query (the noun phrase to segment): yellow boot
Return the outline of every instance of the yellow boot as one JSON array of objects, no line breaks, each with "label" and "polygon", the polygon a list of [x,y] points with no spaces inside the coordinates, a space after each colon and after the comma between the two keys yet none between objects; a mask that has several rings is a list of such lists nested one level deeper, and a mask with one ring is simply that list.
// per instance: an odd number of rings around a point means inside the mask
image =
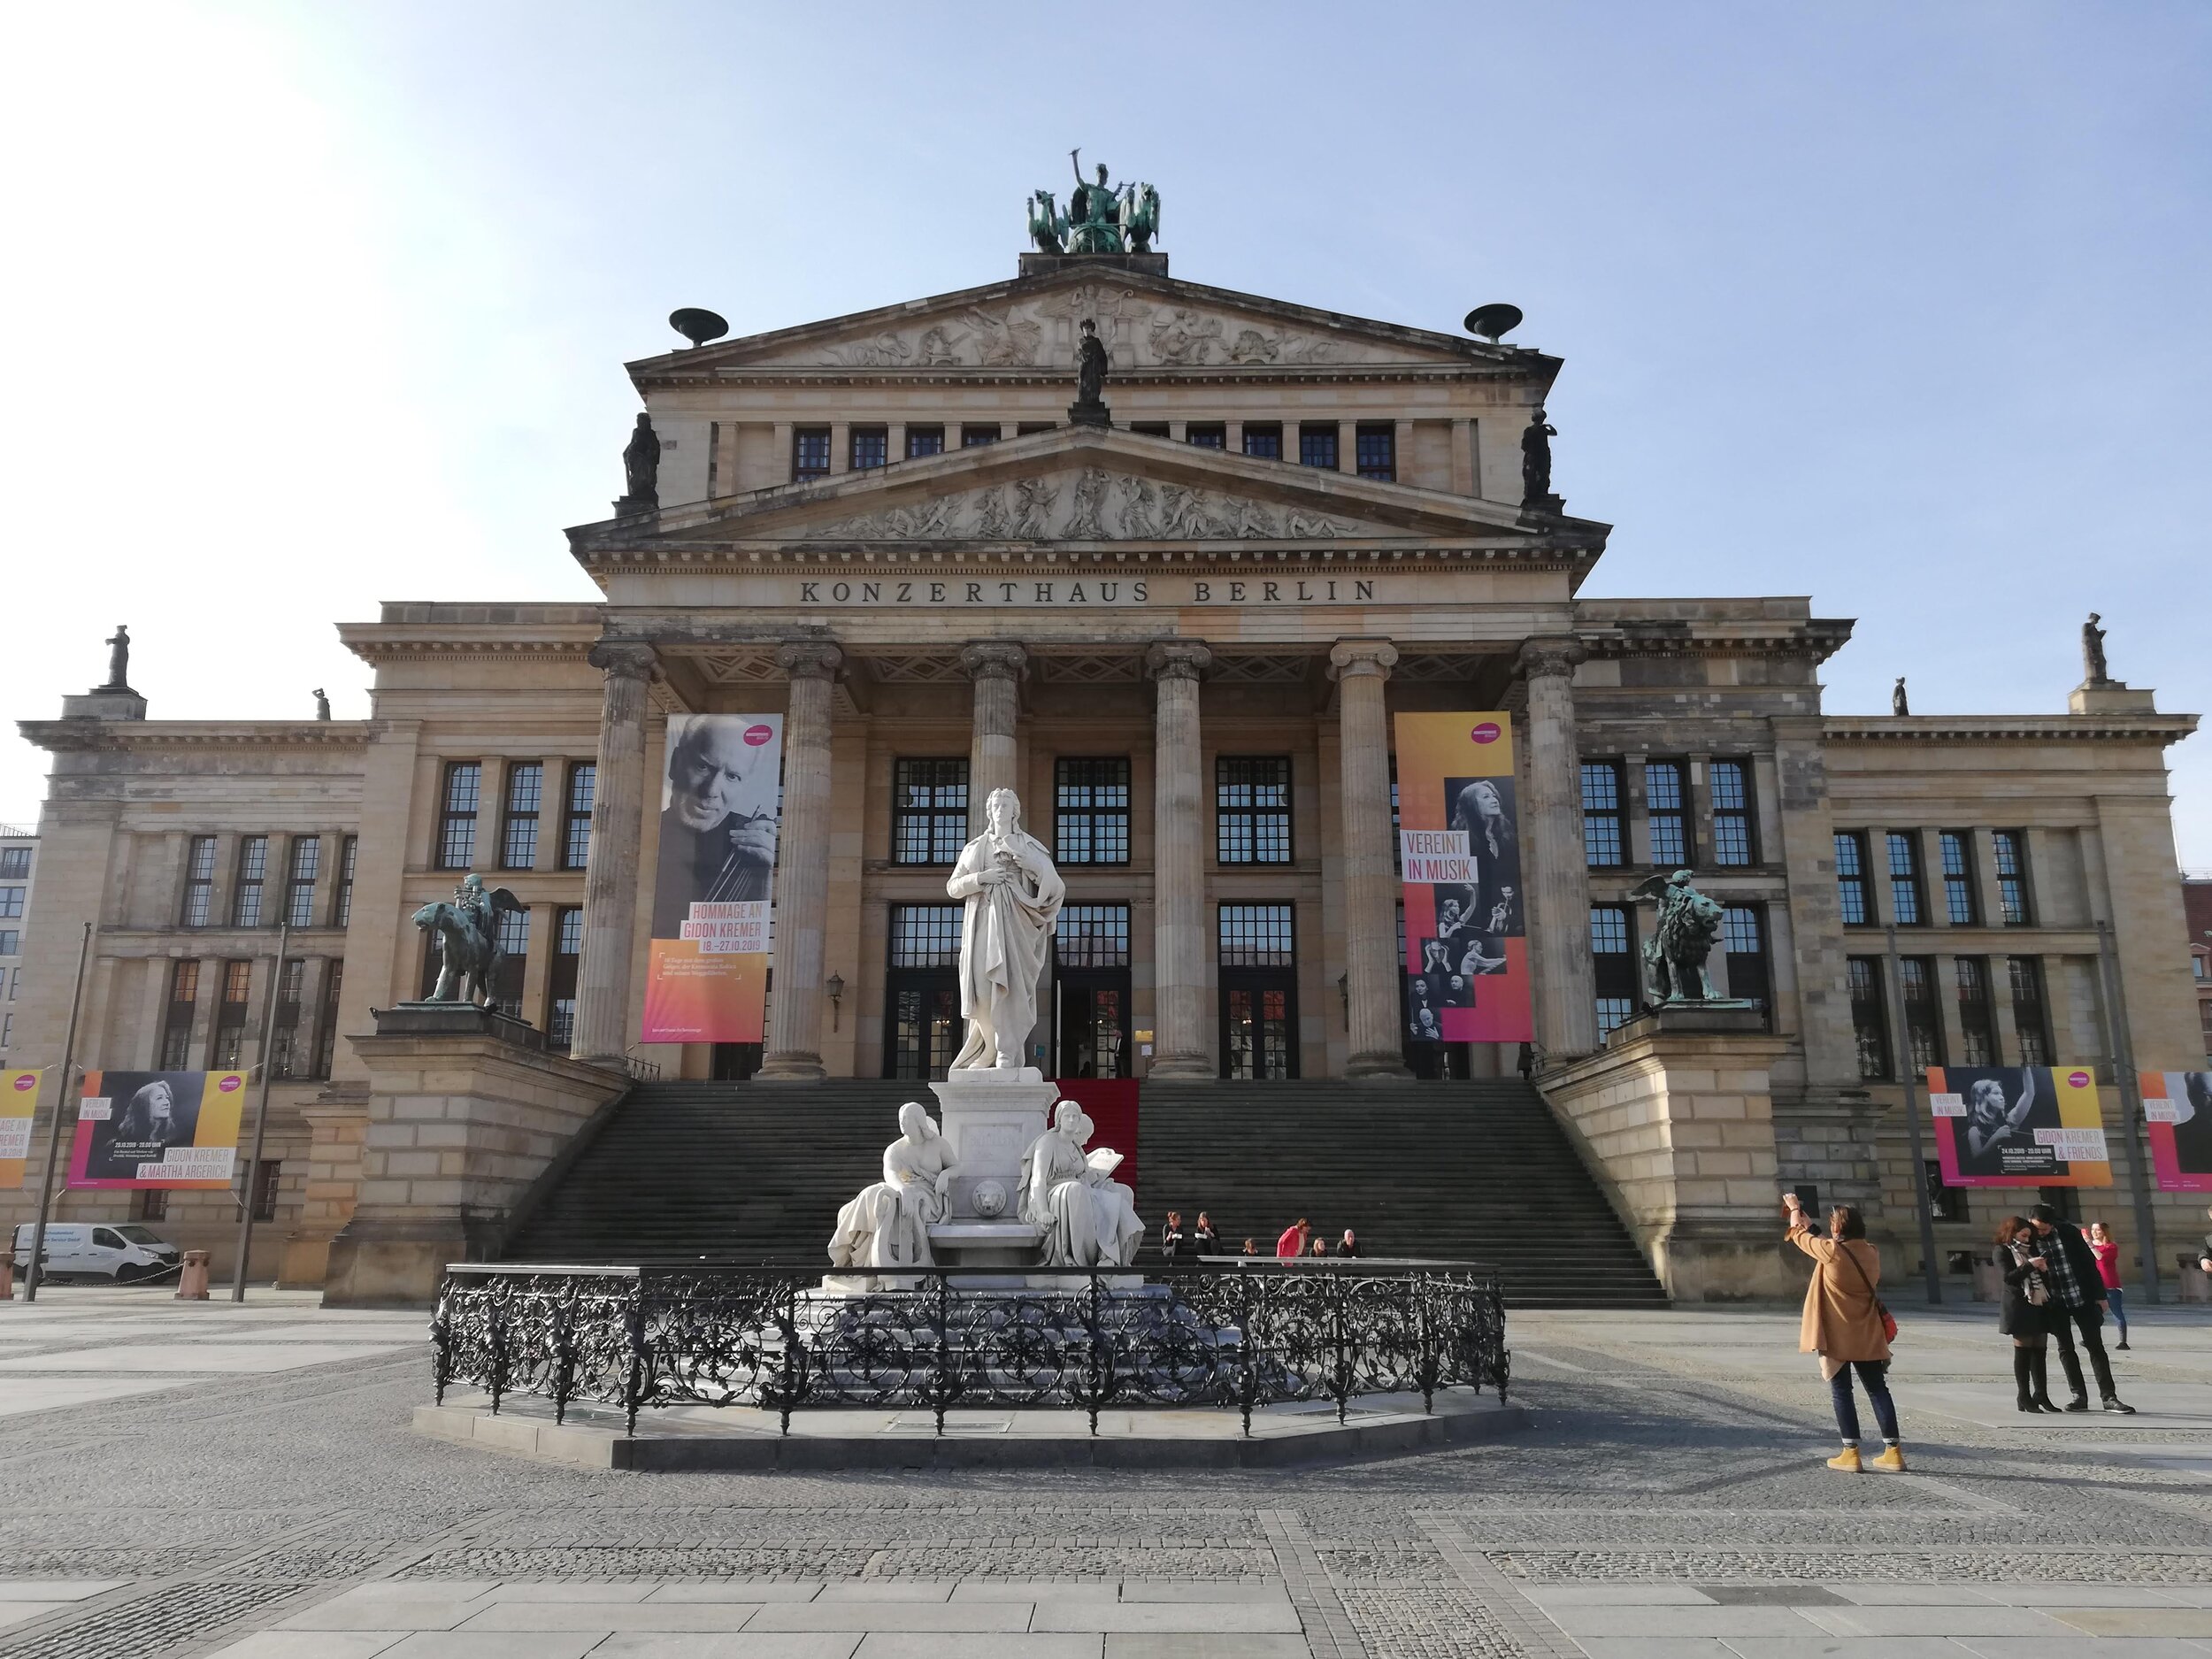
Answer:
[{"label": "yellow boot", "polygon": [[1859,1449],[1855,1445],[1845,1447],[1839,1455],[1827,1460],[1827,1466],[1839,1471],[1855,1473],[1861,1472],[1863,1467]]},{"label": "yellow boot", "polygon": [[1887,1472],[1905,1472],[1906,1466],[1901,1445],[1892,1444],[1872,1460],[1870,1468]]}]

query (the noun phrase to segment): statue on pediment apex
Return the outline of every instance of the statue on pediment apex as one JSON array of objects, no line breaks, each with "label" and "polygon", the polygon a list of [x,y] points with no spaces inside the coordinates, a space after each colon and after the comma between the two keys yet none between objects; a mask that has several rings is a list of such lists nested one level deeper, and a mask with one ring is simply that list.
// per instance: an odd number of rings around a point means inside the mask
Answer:
[{"label": "statue on pediment apex", "polygon": [[1060,214],[1053,193],[1041,189],[1032,192],[1028,213],[1030,239],[1041,252],[1084,255],[1094,254],[1148,253],[1161,221],[1158,191],[1148,183],[1129,182],[1118,187],[1110,184],[1108,166],[1097,164],[1094,181],[1086,180],[1080,169],[1079,148],[1070,152],[1075,181],[1066,214]]}]

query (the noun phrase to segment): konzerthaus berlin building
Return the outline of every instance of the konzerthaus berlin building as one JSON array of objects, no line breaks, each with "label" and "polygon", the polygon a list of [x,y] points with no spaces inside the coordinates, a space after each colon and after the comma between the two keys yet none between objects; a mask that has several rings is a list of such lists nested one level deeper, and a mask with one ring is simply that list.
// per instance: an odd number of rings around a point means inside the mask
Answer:
[{"label": "konzerthaus berlin building", "polygon": [[[1870,1205],[1882,1234],[1916,1248],[1899,1069],[1908,1064],[2108,1063],[2097,926],[2111,926],[2139,1065],[2185,1066],[2201,1053],[2185,963],[2163,752],[2195,725],[2115,681],[2085,684],[2064,710],[1978,717],[1826,715],[1818,676],[1853,626],[1802,597],[1582,599],[1609,529],[1525,487],[1523,438],[1563,365],[1544,353],[1171,279],[1164,255],[1026,256],[1011,280],[632,363],[659,457],[616,517],[568,533],[596,603],[396,602],[339,631],[374,674],[369,720],[156,721],[134,693],[96,692],[22,729],[53,756],[15,1064],[58,1063],[81,924],[96,923],[78,1059],[114,1068],[255,1064],[279,921],[295,924],[277,994],[265,1271],[315,1283],[342,1228],[436,1236],[432,1217],[493,1210],[558,1151],[564,1124],[461,1105],[500,1094],[457,1082],[410,1120],[379,1105],[372,1012],[424,993],[426,949],[409,916],[474,868],[518,897],[501,1000],[564,1053],[512,1087],[595,1107],[629,1060],[686,1079],[940,1076],[960,1037],[948,865],[990,789],[1010,785],[1066,877],[1067,905],[1032,1048],[1048,1075],[1344,1079],[1347,1113],[1388,1111],[1394,1078],[1511,1074],[1519,1046],[1409,1043],[1398,958],[1390,716],[1408,710],[1509,710],[1514,726],[1539,1083],[1678,1294],[1727,1294],[1728,1253],[1693,1269],[1690,1239],[1770,1223],[1778,1184]],[[666,720],[683,711],[784,714],[783,810],[765,1043],[639,1045]],[[1714,979],[1764,1010],[1763,1031],[1614,1037],[1635,1010],[1640,880],[1683,866],[1728,908]],[[170,1236],[226,1251],[235,1210],[226,1194],[168,1195]],[[1070,420],[1083,319],[1108,347],[1110,426]],[[1985,1237],[1991,1197],[1947,1194],[1938,1227],[1946,1247]],[[61,1214],[121,1218],[161,1199],[74,1193]],[[1904,996],[1893,1000],[1883,927],[1898,925]],[[2047,649],[2070,660],[2075,626],[2055,616]],[[2177,1198],[2161,1210],[2179,1248],[2191,1211]]]}]

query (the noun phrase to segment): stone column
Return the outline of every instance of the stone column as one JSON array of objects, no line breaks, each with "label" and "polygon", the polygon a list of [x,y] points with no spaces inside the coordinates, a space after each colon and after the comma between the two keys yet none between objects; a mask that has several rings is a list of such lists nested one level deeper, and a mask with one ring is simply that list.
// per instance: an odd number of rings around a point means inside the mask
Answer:
[{"label": "stone column", "polygon": [[626,1064],[646,768],[648,685],[657,671],[657,654],[644,641],[604,640],[594,647],[588,660],[604,673],[592,839],[587,869],[584,935],[571,1051],[574,1058],[622,1069]]},{"label": "stone column", "polygon": [[1205,925],[1203,897],[1203,812],[1199,682],[1211,653],[1202,642],[1177,641],[1155,644],[1147,654],[1147,671],[1156,682],[1154,874],[1156,1051],[1148,1076],[1164,1079],[1210,1079],[1217,1072],[1206,1041]]},{"label": "stone column", "polygon": [[829,641],[803,641],[782,645],[776,658],[788,678],[789,694],[783,737],[783,808],[774,895],[772,953],[774,974],[765,1049],[757,1080],[791,1082],[818,1081],[826,1075],[820,1054],[831,824],[831,691],[843,653]]},{"label": "stone column", "polygon": [[[1001,788],[1018,789],[1015,733],[1018,700],[1018,682],[1025,668],[1026,651],[1017,642],[982,641],[965,646],[961,660],[973,680],[972,724],[969,800],[970,835],[980,833],[985,826],[985,807],[991,791]],[[1035,803],[1025,802],[1025,825],[1033,833],[1041,819],[1034,814]]]},{"label": "stone column", "polygon": [[1389,738],[1384,687],[1398,655],[1393,644],[1380,640],[1340,641],[1330,653],[1331,674],[1338,682],[1340,756],[1340,792],[1343,827],[1343,882],[1348,1054],[1346,1074],[1349,1078],[1407,1078],[1400,1033],[1394,873],[1389,810]]},{"label": "stone column", "polygon": [[1539,1048],[1550,1064],[1594,1051],[1598,1047],[1588,920],[1589,904],[1571,675],[1587,651],[1571,636],[1525,641],[1518,658],[1527,693],[1527,802],[1521,826],[1524,862],[1532,891],[1535,1028]]}]

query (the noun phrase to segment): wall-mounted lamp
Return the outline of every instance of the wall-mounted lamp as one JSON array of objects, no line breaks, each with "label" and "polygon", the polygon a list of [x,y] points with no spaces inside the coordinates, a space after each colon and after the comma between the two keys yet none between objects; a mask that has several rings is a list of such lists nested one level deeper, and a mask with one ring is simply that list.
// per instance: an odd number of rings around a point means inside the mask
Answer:
[{"label": "wall-mounted lamp", "polygon": [[833,1004],[833,1032],[838,1029],[839,1011],[845,986],[841,975],[833,974],[826,982],[826,989]]}]

